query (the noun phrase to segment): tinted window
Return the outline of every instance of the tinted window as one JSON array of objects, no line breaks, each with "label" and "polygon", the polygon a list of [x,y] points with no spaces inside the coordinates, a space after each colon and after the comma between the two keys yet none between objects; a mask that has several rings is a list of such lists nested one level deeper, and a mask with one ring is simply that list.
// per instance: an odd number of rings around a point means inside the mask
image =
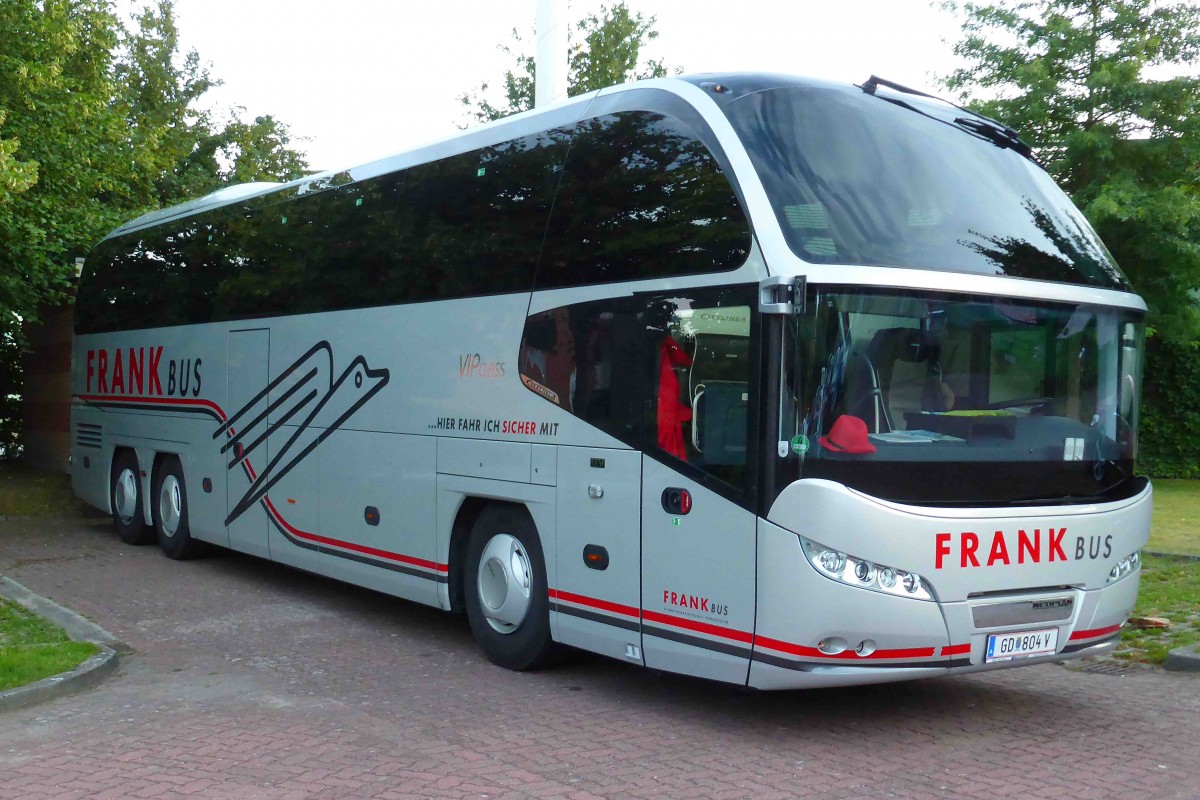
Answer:
[{"label": "tinted window", "polygon": [[669,463],[689,465],[694,476],[716,478],[730,491],[739,492],[748,485],[753,400],[757,393],[753,365],[751,302],[755,293],[745,287],[687,290],[650,298],[644,296],[617,298],[553,309],[528,318],[519,357],[519,371],[526,388],[632,446],[650,451]]},{"label": "tinted window", "polygon": [[538,278],[538,288],[546,288],[732,270],[744,263],[750,248],[750,227],[728,180],[704,145],[679,121],[649,112],[624,112],[584,121],[578,126],[555,205]]},{"label": "tinted window", "polygon": [[262,198],[102,242],[89,258],[77,306],[76,331],[83,333],[304,313],[527,290],[531,289],[553,195],[569,140],[569,131],[553,130],[348,185],[305,192],[268,206]]},{"label": "tinted window", "polygon": [[857,89],[789,88],[753,92],[723,107],[746,146],[793,252],[807,262],[906,267],[997,274],[1125,289],[1128,285],[1088,223],[1043,169],[1017,153],[969,132],[954,121],[964,113],[952,107],[904,95],[905,107]]},{"label": "tinted window", "polygon": [[171,230],[152,229],[105,242],[90,255],[83,281],[86,289],[79,294],[76,304],[76,326],[81,332],[178,325],[196,318],[207,319],[211,311],[211,297],[194,273],[193,264],[206,245],[207,227],[200,218],[193,218]]}]

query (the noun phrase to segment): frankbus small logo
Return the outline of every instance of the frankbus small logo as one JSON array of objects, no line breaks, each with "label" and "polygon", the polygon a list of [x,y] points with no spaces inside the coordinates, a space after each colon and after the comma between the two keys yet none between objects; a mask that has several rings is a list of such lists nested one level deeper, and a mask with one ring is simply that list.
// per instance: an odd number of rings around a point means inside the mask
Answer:
[{"label": "frankbus small logo", "polygon": [[664,605],[685,609],[689,609],[719,615],[728,616],[728,604],[719,604],[709,598],[697,596],[685,593],[680,593],[663,590],[663,601]]}]

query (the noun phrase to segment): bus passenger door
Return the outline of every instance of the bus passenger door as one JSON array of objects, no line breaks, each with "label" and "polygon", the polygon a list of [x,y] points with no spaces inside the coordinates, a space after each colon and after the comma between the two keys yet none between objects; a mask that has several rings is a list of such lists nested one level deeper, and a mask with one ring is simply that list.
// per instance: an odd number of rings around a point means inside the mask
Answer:
[{"label": "bus passenger door", "polygon": [[646,666],[728,682],[743,683],[747,681],[755,618],[756,515],[647,455],[643,464],[642,541],[643,648]]},{"label": "bus passenger door", "polygon": [[269,377],[269,348],[270,336],[268,328],[229,332],[228,340],[227,379],[227,430],[212,446],[225,449],[227,523],[230,548],[269,559],[268,539],[269,523],[267,515],[259,502],[246,504],[243,499],[252,496],[252,483],[268,466],[268,450],[266,436],[255,446],[259,438],[248,426],[263,414],[267,406],[266,389]]},{"label": "bus passenger door", "polygon": [[755,622],[756,516],[753,512],[753,412],[758,396],[756,286],[730,286],[676,291],[649,304],[644,329],[652,364],[650,408],[654,410],[643,456],[642,511],[642,618],[643,648],[646,666],[734,683],[747,682]]},{"label": "bus passenger door", "polygon": [[557,447],[557,564],[550,589],[551,603],[556,613],[556,638],[566,644],[640,664],[640,531],[641,454],[637,451],[586,447]]}]

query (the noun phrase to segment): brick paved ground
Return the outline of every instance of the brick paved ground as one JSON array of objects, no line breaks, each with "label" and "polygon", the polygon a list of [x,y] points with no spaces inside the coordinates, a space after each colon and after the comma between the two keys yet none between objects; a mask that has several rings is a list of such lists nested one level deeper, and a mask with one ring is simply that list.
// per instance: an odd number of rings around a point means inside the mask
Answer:
[{"label": "brick paved ground", "polygon": [[0,717],[0,800],[67,798],[524,798],[996,798],[1200,798],[1200,678],[1149,670],[1116,675],[1045,666],[972,677],[853,689],[766,695],[660,674],[581,654],[549,673],[515,674],[492,667],[475,651],[465,620],[233,554],[191,563],[170,562],[153,549],[124,547],[102,523],[0,521],[0,572],[94,620],[133,647],[116,676],[96,690]]}]

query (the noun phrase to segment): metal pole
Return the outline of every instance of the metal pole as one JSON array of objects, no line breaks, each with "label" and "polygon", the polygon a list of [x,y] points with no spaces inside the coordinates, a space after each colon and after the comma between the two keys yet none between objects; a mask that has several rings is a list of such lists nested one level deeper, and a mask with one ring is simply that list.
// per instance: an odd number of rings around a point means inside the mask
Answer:
[{"label": "metal pole", "polygon": [[540,107],[567,98],[568,58],[568,46],[566,16],[566,0],[538,0],[538,9],[536,27],[537,46],[535,60],[535,107]]}]

